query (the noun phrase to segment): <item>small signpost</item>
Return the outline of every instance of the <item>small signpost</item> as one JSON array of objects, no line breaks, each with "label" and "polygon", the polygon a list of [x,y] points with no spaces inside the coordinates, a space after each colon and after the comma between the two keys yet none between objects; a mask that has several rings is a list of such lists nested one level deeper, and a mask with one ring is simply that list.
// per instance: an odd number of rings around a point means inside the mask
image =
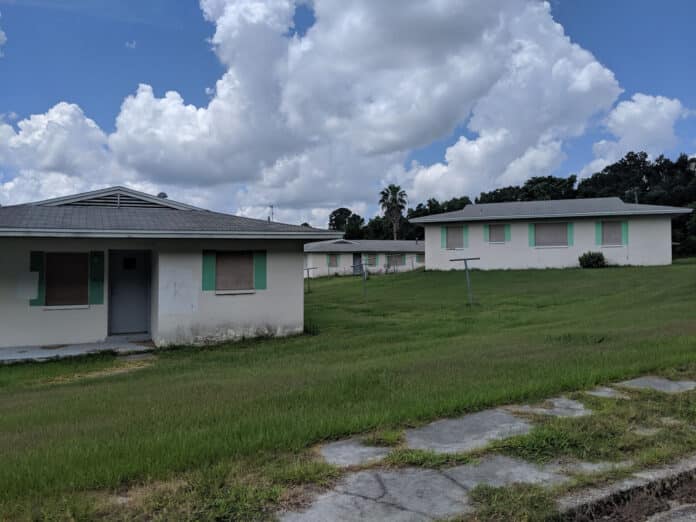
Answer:
[{"label": "small signpost", "polygon": [[464,262],[466,277],[467,288],[468,300],[468,306],[471,306],[473,303],[473,298],[470,277],[468,263],[469,261],[480,260],[480,257],[470,257],[468,258],[456,258],[450,259],[451,262],[455,262],[462,261]]},{"label": "small signpost", "polygon": [[318,269],[318,267],[305,267],[304,270],[305,270],[307,275],[306,279],[307,283],[307,287],[306,291],[307,293],[311,293],[311,287],[310,282],[311,278],[310,271],[313,270]]},{"label": "small signpost", "polygon": [[367,271],[364,266],[363,263],[360,263],[352,265],[353,270],[354,274],[356,272],[356,268],[359,269],[359,272],[362,277],[363,285],[363,296],[365,300],[366,298],[366,294],[367,290],[366,287],[367,275]]}]

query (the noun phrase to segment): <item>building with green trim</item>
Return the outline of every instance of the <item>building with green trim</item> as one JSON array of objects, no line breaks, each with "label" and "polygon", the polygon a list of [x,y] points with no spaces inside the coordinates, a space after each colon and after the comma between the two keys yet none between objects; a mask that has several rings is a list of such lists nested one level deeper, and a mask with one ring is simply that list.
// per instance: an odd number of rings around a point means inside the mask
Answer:
[{"label": "building with green trim", "polygon": [[158,346],[204,343],[260,335],[287,335],[303,331],[303,247],[307,241],[338,238],[342,233],[241,217],[205,210],[168,199],[165,195],[154,196],[122,187],[116,187],[32,203],[0,207],[0,347],[45,346],[100,342],[123,335],[149,338]]},{"label": "building with green trim", "polygon": [[465,257],[478,258],[469,265],[482,269],[563,268],[578,266],[580,254],[590,251],[602,252],[609,263],[616,265],[666,265],[672,263],[672,245],[671,220],[693,212],[688,208],[628,203],[614,197],[578,199],[472,204],[461,210],[418,218],[410,221],[425,228],[426,268],[434,270],[463,269],[463,262],[452,260]]},{"label": "building with green trim", "polygon": [[322,277],[332,275],[352,275],[360,273],[364,270],[370,273],[403,272],[425,267],[425,245],[423,241],[389,240],[357,240],[337,239],[332,240],[308,243],[305,246],[305,277]]}]

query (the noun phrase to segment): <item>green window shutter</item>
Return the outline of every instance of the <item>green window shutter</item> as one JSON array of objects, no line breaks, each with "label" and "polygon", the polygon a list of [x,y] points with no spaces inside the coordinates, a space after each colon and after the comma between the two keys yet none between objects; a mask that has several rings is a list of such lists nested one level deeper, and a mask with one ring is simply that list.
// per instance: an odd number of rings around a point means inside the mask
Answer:
[{"label": "green window shutter", "polygon": [[463,248],[467,248],[469,244],[468,240],[469,238],[469,232],[468,225],[464,224],[462,228],[463,230]]},{"label": "green window shutter", "polygon": [[505,242],[509,242],[511,239],[511,225],[509,224],[505,224],[504,232]]},{"label": "green window shutter", "polygon": [[215,291],[216,287],[216,253],[213,251],[204,251],[202,258],[202,291]]},{"label": "green window shutter", "polygon": [[104,304],[104,291],[105,269],[105,256],[103,251],[91,251],[89,257],[89,305],[100,305]]},{"label": "green window shutter", "polygon": [[536,246],[535,239],[535,224],[533,223],[529,223],[528,226],[528,231],[529,245],[530,247],[534,247]]},{"label": "green window shutter", "polygon": [[483,232],[484,242],[488,243],[489,241],[489,226],[488,224],[484,224],[483,227]]},{"label": "green window shutter", "polygon": [[375,266],[378,267],[379,267],[379,254],[375,254]]},{"label": "green window shutter", "polygon": [[330,267],[330,255],[328,254],[326,254],[326,261],[327,267]]},{"label": "green window shutter", "polygon": [[595,224],[595,244],[599,246],[600,245],[602,244],[602,222],[598,220]]},{"label": "green window shutter", "polygon": [[257,251],[253,253],[254,276],[254,289],[259,290],[263,290],[267,289],[267,255],[266,251]]},{"label": "green window shutter", "polygon": [[38,273],[37,297],[30,300],[30,306],[45,306],[45,257],[44,252],[32,251],[30,254],[30,271]]},{"label": "green window shutter", "polygon": [[406,254],[401,254],[401,264],[404,265],[406,264]]},{"label": "green window shutter", "polygon": [[445,250],[447,243],[447,229],[445,226],[441,226],[441,248]]},{"label": "green window shutter", "polygon": [[570,222],[567,225],[567,236],[568,246],[573,246],[574,244],[574,223]]},{"label": "green window shutter", "polygon": [[623,221],[622,224],[622,245],[628,245],[629,241],[629,225],[628,221]]}]

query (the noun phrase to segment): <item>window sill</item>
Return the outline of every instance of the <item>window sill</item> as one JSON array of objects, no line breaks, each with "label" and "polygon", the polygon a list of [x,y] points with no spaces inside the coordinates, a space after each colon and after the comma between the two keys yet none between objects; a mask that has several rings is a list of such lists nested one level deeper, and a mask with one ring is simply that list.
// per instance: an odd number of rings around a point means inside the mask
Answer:
[{"label": "window sill", "polygon": [[256,290],[252,289],[248,289],[248,290],[217,290],[215,291],[215,295],[242,295],[255,294]]},{"label": "window sill", "polygon": [[80,310],[89,309],[91,305],[62,305],[58,306],[44,306],[43,309],[44,311],[65,310]]},{"label": "window sill", "polygon": [[507,242],[503,241],[498,241],[492,242],[494,241],[489,241],[488,244],[491,245],[503,245]]},{"label": "window sill", "polygon": [[567,249],[571,247],[568,245],[549,245],[547,246],[534,246],[535,249],[543,249],[541,250],[550,249]]},{"label": "window sill", "polygon": [[625,245],[618,244],[616,245],[601,245],[601,248],[621,248],[625,246]]}]

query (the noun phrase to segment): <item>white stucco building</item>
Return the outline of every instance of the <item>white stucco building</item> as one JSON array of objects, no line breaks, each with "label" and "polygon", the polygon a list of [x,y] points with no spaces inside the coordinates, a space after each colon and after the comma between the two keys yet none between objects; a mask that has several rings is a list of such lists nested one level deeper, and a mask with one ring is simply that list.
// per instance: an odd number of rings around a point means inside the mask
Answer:
[{"label": "white stucco building", "polygon": [[306,241],[339,237],[335,232],[240,217],[209,211],[120,187],[22,205],[0,207],[0,347],[73,344],[100,342],[115,335],[147,334],[157,346],[226,340],[259,335],[287,335],[303,331],[303,246]]},{"label": "white stucco building", "polygon": [[313,278],[334,275],[348,275],[360,273],[361,267],[370,273],[403,272],[425,267],[425,245],[423,241],[387,240],[357,240],[335,239],[331,240],[308,243],[304,247],[305,257],[305,275]]},{"label": "white stucco building", "polygon": [[463,263],[450,261],[454,258],[480,257],[469,266],[482,269],[558,268],[579,266],[578,257],[588,251],[602,252],[609,263],[617,265],[669,265],[672,261],[671,219],[678,215],[690,213],[691,209],[674,207],[625,203],[618,198],[579,199],[498,203],[469,205],[462,210],[413,219],[412,223],[422,224],[425,229],[426,269],[433,270],[463,269]]}]

